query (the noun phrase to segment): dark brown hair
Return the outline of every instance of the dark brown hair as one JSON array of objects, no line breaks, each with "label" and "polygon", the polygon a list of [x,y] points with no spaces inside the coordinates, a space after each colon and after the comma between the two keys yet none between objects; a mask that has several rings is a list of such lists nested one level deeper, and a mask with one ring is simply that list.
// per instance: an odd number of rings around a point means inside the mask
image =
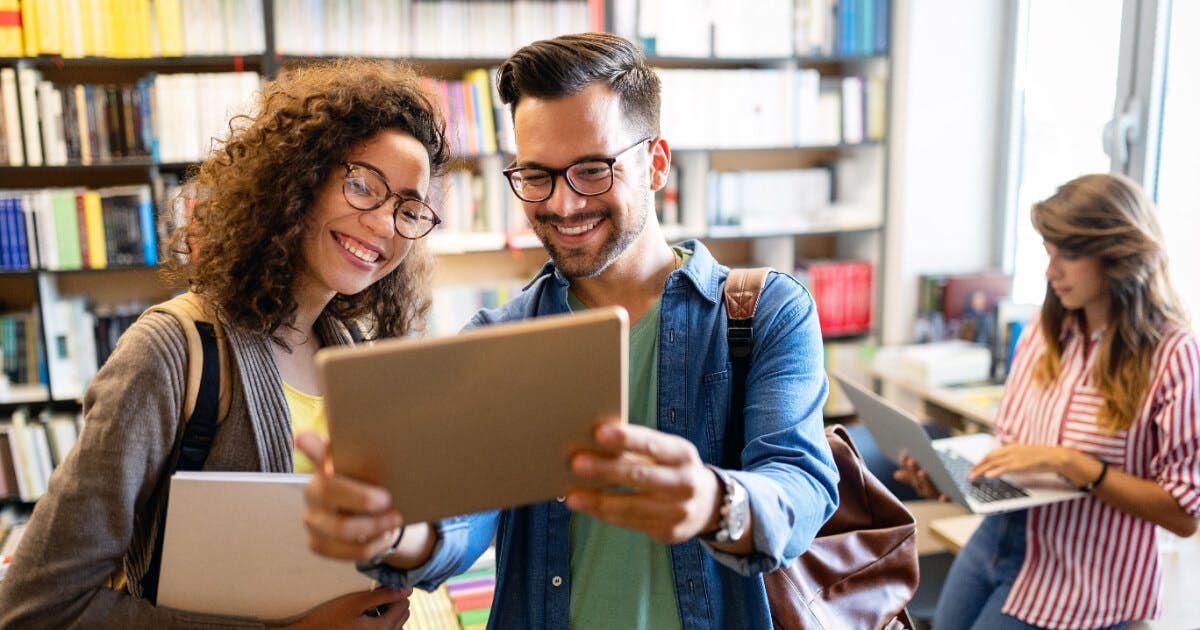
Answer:
[{"label": "dark brown hair", "polygon": [[[1149,388],[1153,354],[1163,339],[1163,325],[1169,321],[1186,326],[1187,319],[1169,280],[1163,238],[1152,201],[1133,180],[1120,175],[1096,174],[1079,177],[1059,187],[1055,194],[1032,207],[1033,226],[1046,241],[1063,251],[1098,257],[1110,303],[1108,321],[1096,359],[1095,384],[1105,401],[1098,414],[1098,426],[1115,433],[1130,427]],[[1042,334],[1047,348],[1034,372],[1036,380],[1046,385],[1056,379],[1061,369],[1061,334],[1068,316],[1081,316],[1065,308],[1048,282],[1040,317]]]},{"label": "dark brown hair", "polygon": [[[428,152],[432,178],[444,171],[449,158],[444,119],[421,88],[420,78],[407,66],[393,61],[343,59],[326,61],[289,69],[282,77],[263,86],[252,115],[235,117],[221,148],[211,154],[188,185],[196,198],[191,220],[169,240],[173,255],[166,273],[169,279],[210,298],[232,325],[276,337],[277,330],[294,322],[297,304],[290,290],[304,264],[300,248],[317,192],[350,149],[384,129],[399,129],[415,137]],[[419,240],[396,270],[357,295],[336,295],[325,311],[343,320],[362,319],[377,337],[396,336],[422,329],[430,301],[431,258]]]},{"label": "dark brown hair", "polygon": [[602,82],[619,95],[623,112],[638,136],[654,136],[659,134],[661,95],[661,82],[639,49],[626,39],[608,33],[579,33],[534,42],[520,49],[500,65],[497,80],[501,100],[512,106],[513,115],[522,96],[554,99],[578,94],[591,84]]}]

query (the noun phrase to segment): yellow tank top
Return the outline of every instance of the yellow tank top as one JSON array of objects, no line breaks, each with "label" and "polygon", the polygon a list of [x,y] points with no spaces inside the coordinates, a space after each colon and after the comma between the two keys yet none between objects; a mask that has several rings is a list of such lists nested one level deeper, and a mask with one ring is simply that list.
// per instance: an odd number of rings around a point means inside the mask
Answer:
[{"label": "yellow tank top", "polygon": [[[286,401],[291,415],[293,435],[308,431],[315,431],[328,438],[328,431],[323,406],[322,397],[301,392],[284,382],[283,387]],[[314,469],[313,462],[299,450],[293,447],[294,473],[312,473]]]}]

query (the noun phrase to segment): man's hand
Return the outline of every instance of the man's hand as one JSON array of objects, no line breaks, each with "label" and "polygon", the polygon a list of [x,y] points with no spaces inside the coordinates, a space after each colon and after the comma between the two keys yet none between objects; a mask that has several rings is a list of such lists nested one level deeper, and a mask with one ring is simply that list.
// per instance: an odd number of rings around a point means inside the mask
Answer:
[{"label": "man's hand", "polygon": [[326,441],[317,433],[305,432],[296,437],[296,446],[314,462],[314,474],[305,489],[305,524],[308,531],[310,548],[319,554],[333,558],[366,561],[390,546],[394,540],[394,531],[402,522],[400,515],[393,509],[389,493],[383,488],[366,484],[334,473]]},{"label": "man's hand", "polygon": [[715,474],[704,466],[694,445],[685,439],[640,426],[606,423],[596,428],[595,439],[602,451],[583,451],[572,456],[572,471],[579,476],[595,480],[612,489],[572,488],[567,497],[567,507],[614,525],[643,532],[659,543],[670,544],[682,542],[715,527],[718,519],[720,484]]}]

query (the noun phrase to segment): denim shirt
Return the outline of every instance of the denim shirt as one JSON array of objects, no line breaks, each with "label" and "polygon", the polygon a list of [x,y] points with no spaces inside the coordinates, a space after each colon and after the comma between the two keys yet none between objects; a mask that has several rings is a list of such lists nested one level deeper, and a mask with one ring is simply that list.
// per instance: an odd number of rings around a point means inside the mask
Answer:
[{"label": "denim shirt", "polygon": [[[791,275],[770,273],[754,318],[752,363],[746,382],[745,439],[741,470],[730,473],[746,488],[753,517],[753,554],[743,557],[723,553],[696,539],[670,546],[677,596],[684,629],[767,628],[772,626],[761,574],[790,562],[804,552],[837,505],[837,475],[823,430],[822,408],[828,392],[816,309],[809,293]],[[497,584],[488,628],[567,628],[569,624],[569,511],[561,500],[450,519],[437,523],[440,538],[428,564],[405,572],[388,566],[359,568],[385,585],[434,588],[445,579],[467,569],[496,536]],[[725,333],[727,323],[722,290],[728,268],[718,264],[701,242],[687,241],[680,245],[695,252],[686,266],[668,276],[661,303],[658,409],[658,429],[691,440],[706,463],[719,462],[728,412],[731,374]],[[568,281],[549,261],[521,294],[498,309],[480,310],[468,327],[568,312]]]}]

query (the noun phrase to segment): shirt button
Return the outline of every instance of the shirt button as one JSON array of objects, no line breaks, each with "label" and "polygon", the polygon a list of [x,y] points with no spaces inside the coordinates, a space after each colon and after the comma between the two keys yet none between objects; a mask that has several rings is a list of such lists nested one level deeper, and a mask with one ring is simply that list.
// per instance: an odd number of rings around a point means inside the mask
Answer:
[{"label": "shirt button", "polygon": [[559,576],[554,576],[551,581],[553,586],[558,587],[562,585],[563,579]]},{"label": "shirt button", "polygon": [[564,503],[566,498],[565,496],[557,496],[555,500],[560,503]]}]

